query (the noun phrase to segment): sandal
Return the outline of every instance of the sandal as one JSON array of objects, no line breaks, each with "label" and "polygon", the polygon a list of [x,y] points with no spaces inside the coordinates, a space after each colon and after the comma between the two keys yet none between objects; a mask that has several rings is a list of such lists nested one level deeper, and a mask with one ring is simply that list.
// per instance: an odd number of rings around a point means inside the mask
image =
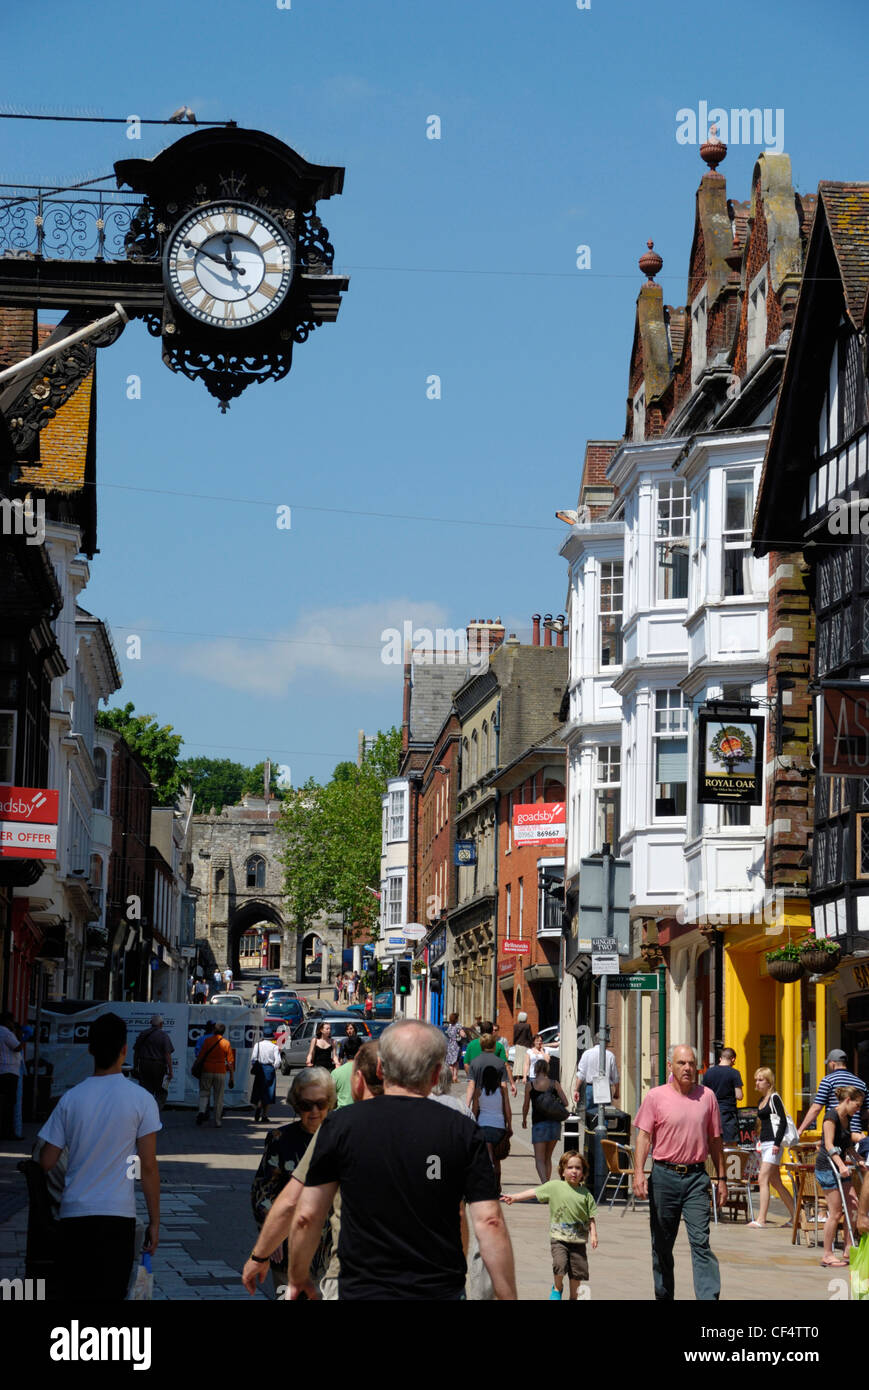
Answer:
[{"label": "sandal", "polygon": [[841,1258],[834,1258],[828,1261],[822,1259],[820,1263],[822,1267],[826,1268],[837,1267],[849,1267],[849,1261]]},{"label": "sandal", "polygon": [[752,1228],[763,1229],[767,1229],[767,1223],[761,1223],[756,1220],[753,1220],[747,1223],[748,1227]]}]

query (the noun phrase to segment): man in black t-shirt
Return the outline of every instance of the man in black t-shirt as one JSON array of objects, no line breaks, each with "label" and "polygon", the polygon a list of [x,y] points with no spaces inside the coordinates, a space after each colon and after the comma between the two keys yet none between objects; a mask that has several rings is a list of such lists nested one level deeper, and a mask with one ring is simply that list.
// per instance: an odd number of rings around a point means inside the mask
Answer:
[{"label": "man in black t-shirt", "polygon": [[293,1223],[288,1298],[317,1297],[307,1276],[318,1235],[336,1191],[340,1186],[342,1203],[339,1292],[340,1300],[459,1300],[464,1294],[466,1267],[461,1241],[460,1204],[464,1200],[498,1299],[517,1299],[511,1242],[502,1215],[493,1168],[476,1124],[456,1110],[429,1104],[426,1099],[445,1062],[446,1040],[438,1028],[417,1021],[400,1021],[385,1031],[379,1042],[385,1094],[370,1105],[347,1106],[329,1116],[318,1133],[317,1144]]},{"label": "man in black t-shirt", "polygon": [[736,1054],[732,1048],[723,1048],[720,1054],[718,1065],[707,1068],[703,1078],[703,1085],[713,1091],[718,1101],[722,1125],[722,1138],[725,1143],[738,1143],[739,1133],[736,1102],[743,1099],[743,1081],[741,1075],[734,1065]]}]

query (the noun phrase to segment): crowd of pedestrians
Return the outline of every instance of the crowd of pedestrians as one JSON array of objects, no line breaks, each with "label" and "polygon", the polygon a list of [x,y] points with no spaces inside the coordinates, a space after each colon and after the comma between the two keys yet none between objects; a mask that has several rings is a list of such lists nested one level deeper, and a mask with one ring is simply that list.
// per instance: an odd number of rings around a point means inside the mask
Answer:
[{"label": "crowd of pedestrians", "polygon": [[[289,1299],[516,1299],[513,1253],[500,1202],[546,1205],[552,1268],[551,1299],[587,1297],[590,1250],[598,1246],[595,1195],[584,1154],[568,1150],[552,1165],[571,1103],[558,1078],[558,1055],[519,1018],[512,1066],[497,1025],[481,1018],[472,1034],[453,1017],[445,1030],[417,1021],[397,1020],[375,1041],[365,1041],[353,1024],[339,1045],[322,1022],[287,1097],[294,1119],[269,1131],[250,1197],[258,1236],[243,1271],[243,1285],[252,1293],[271,1274],[276,1296]],[[161,1104],[173,1075],[172,1044],[158,1013],[135,1041],[132,1082],[123,1073],[127,1055],[126,1024],[112,1012],[96,1018],[88,1035],[94,1075],[63,1094],[39,1134],[37,1162],[57,1188],[60,1256],[102,1301],[125,1297],[136,1258],[135,1188],[129,1164],[134,1161],[149,1213],[143,1251],[153,1253],[159,1241],[159,1178],[156,1154]],[[675,1298],[675,1241],[684,1222],[698,1301],[720,1298],[720,1271],[710,1240],[711,1212],[728,1201],[727,1145],[747,1138],[737,1112],[744,1082],[729,1047],[700,1078],[695,1050],[684,1044],[673,1049],[667,1082],[648,1090],[635,1117],[633,1195],[649,1204],[654,1296],[662,1302]],[[821,1139],[813,1153],[814,1178],[826,1201],[822,1265],[847,1267],[849,1246],[869,1231],[869,1181],[857,1199],[852,1174],[866,1159],[867,1089],[836,1048],[798,1133],[821,1118]],[[793,1218],[794,1201],[781,1178],[782,1155],[799,1137],[768,1067],[758,1067],[752,1077],[758,1100],[756,1135],[759,1208],[750,1228],[765,1229],[773,1191]],[[236,1057],[223,1025],[210,1020],[197,1043],[193,1072],[200,1082],[196,1123],[222,1124],[224,1088],[235,1084]],[[538,1186],[502,1194],[501,1164],[510,1151],[517,1077],[522,1088],[522,1128],[530,1122]],[[251,1050],[253,1122],[270,1125],[280,1053],[267,1034]],[[4,1122],[23,1054],[21,1030],[8,1015],[0,1021],[0,1094]],[[596,1114],[600,1048],[581,1054],[571,1091],[590,1128]],[[605,1076],[612,1099],[618,1096],[619,1074],[613,1054],[605,1052]],[[462,1061],[467,1075],[461,1095],[451,1093]],[[844,1216],[843,1253],[834,1244]]]}]

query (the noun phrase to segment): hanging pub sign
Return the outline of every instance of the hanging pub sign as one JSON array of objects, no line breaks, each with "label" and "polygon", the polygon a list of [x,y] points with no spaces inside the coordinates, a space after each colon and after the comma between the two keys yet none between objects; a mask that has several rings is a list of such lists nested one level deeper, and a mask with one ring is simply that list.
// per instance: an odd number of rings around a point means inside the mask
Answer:
[{"label": "hanging pub sign", "polygon": [[465,840],[456,840],[454,848],[454,863],[458,866],[466,866],[475,865],[477,861],[475,840],[470,839]]},{"label": "hanging pub sign", "polygon": [[764,762],[764,717],[737,713],[717,712],[701,709],[699,713],[698,748],[698,803],[703,804],[736,804],[759,805],[762,801]]},{"label": "hanging pub sign", "polygon": [[843,684],[839,686],[822,685],[821,752],[821,774],[828,775],[862,777],[869,776],[869,687],[865,683]]}]

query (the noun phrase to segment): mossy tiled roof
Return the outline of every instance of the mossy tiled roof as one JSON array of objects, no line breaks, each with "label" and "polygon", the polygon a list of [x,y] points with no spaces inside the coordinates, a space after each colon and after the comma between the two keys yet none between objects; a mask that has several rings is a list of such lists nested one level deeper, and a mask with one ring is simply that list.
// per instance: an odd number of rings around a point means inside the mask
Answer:
[{"label": "mossy tiled roof", "polygon": [[21,483],[45,492],[74,493],[85,487],[88,438],[93,399],[94,373],[90,371],[73,394],[60,406],[55,415],[40,431],[40,466],[22,466],[20,476]]},{"label": "mossy tiled roof", "polygon": [[862,327],[869,286],[869,182],[820,182],[819,195],[823,201],[834,250],[841,274],[848,313],[858,331]]}]

